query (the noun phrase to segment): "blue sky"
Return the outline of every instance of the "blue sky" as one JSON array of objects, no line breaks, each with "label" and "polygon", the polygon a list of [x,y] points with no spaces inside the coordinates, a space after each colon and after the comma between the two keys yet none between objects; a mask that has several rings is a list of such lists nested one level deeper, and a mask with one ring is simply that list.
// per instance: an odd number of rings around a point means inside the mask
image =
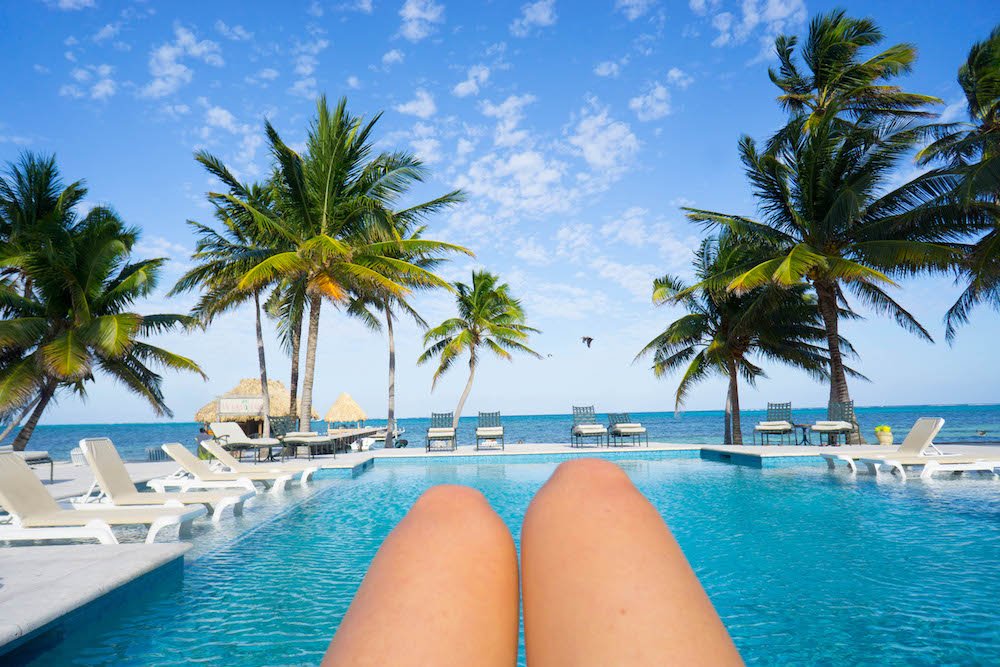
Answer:
[{"label": "blue sky", "polygon": [[[185,270],[194,243],[184,220],[211,221],[204,193],[214,185],[191,157],[201,147],[220,155],[244,180],[260,179],[269,169],[261,126],[268,117],[291,145],[301,145],[317,94],[348,97],[351,111],[368,115],[384,110],[378,133],[381,147],[412,150],[426,161],[434,176],[413,195],[427,197],[461,186],[470,201],[432,222],[430,236],[467,245],[478,255],[443,269],[448,279],[467,279],[475,266],[499,272],[523,299],[532,324],[544,330],[533,342],[546,359],[485,362],[465,412],[494,408],[513,413],[567,412],[572,404],[596,404],[599,410],[672,410],[676,378],[655,381],[646,364],[631,364],[634,354],[680,312],[649,305],[650,279],[667,272],[683,275],[701,232],[678,212],[683,204],[752,215],[756,211],[735,150],[741,132],[763,138],[783,120],[766,72],[773,37],[781,31],[802,34],[809,16],[837,7],[876,19],[890,42],[916,43],[921,56],[905,87],[943,98],[947,117],[962,118],[956,71],[972,42],[984,38],[1000,18],[996,2],[920,3],[795,0],[552,0],[478,3],[449,0],[292,0],[282,3],[47,0],[0,4],[5,36],[4,106],[0,109],[0,161],[12,161],[22,149],[56,153],[66,179],[87,178],[91,203],[109,203],[144,233],[139,255],[169,257],[165,288]],[[863,357],[857,366],[874,381],[851,386],[858,404],[996,402],[998,394],[997,313],[980,308],[952,348],[943,343],[941,317],[959,291],[946,279],[919,279],[904,283],[897,295],[940,340],[931,346],[877,316],[844,327]],[[166,393],[177,420],[188,420],[201,404],[257,371],[251,313],[239,310],[200,335],[168,335],[158,342],[198,360],[212,379],[168,375]],[[341,390],[351,392],[372,415],[384,415],[386,340],[328,307],[324,308],[316,380],[316,405],[321,414]],[[415,367],[421,337],[415,326],[404,324],[399,337],[398,411],[404,417],[453,408],[465,380],[460,365],[431,393],[431,367]],[[92,387],[89,402],[67,397],[47,413],[43,423],[150,421],[153,415],[144,403],[105,379]],[[769,366],[769,378],[743,393],[744,408],[784,399],[802,406],[824,405],[827,390],[796,371]],[[706,383],[691,394],[688,409],[722,408],[725,386],[722,380]],[[431,323],[452,314],[451,300],[444,294],[418,297],[415,304]],[[268,325],[268,355],[271,376],[287,381],[288,367]],[[160,294],[142,310],[184,312],[194,298],[166,299]],[[596,340],[589,350],[579,340],[584,334]]]}]

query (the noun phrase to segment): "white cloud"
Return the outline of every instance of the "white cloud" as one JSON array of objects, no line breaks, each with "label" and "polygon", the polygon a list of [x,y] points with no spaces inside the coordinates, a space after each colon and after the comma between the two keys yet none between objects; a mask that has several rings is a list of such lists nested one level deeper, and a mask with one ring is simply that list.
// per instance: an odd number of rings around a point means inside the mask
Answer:
[{"label": "white cloud", "polygon": [[193,77],[192,70],[181,62],[183,58],[188,57],[200,60],[210,65],[218,67],[224,65],[219,44],[209,40],[197,40],[193,32],[181,26],[176,26],[174,31],[175,37],[174,41],[163,44],[152,51],[149,60],[149,69],[153,79],[139,92],[143,97],[157,98],[172,94],[191,81]]},{"label": "white cloud", "polygon": [[633,21],[639,18],[645,14],[656,4],[656,0],[616,0],[615,8],[623,13],[629,21]]},{"label": "white cloud", "polygon": [[313,75],[319,63],[318,55],[329,46],[329,40],[318,38],[311,41],[303,42],[297,42],[293,49],[295,56],[293,70],[300,78],[293,83],[288,92],[293,95],[305,98],[313,98],[318,95],[317,80]]},{"label": "white cloud", "polygon": [[601,227],[601,235],[610,242],[615,242],[638,248],[656,248],[672,271],[685,267],[699,241],[696,235],[690,234],[678,239],[673,226],[662,217],[650,220],[650,211],[638,206],[628,207],[622,214]]},{"label": "white cloud", "polygon": [[110,23],[105,25],[94,34],[92,38],[93,41],[98,43],[112,38],[118,35],[120,31],[120,24],[116,23]]},{"label": "white cloud", "polygon": [[50,69],[44,65],[38,64],[34,64],[33,69],[36,73],[41,74],[50,74]]},{"label": "white cloud", "polygon": [[437,137],[437,133],[434,127],[426,123],[418,122],[413,127],[410,144],[420,160],[427,164],[433,164],[439,162],[443,159],[443,155],[441,151],[441,142]]},{"label": "white cloud", "polygon": [[372,14],[374,7],[373,0],[353,0],[355,1],[343,4],[338,7],[342,10],[355,11],[367,14]]},{"label": "white cloud", "polygon": [[568,140],[571,145],[576,147],[584,159],[591,168],[605,175],[615,175],[627,169],[639,148],[639,142],[626,122],[612,119],[607,108],[601,106],[595,98],[590,98],[587,105],[581,111],[580,119]]},{"label": "white cloud", "polygon": [[662,84],[654,83],[648,88],[646,92],[629,100],[629,108],[635,112],[639,120],[643,122],[662,118],[670,113],[670,95],[668,91]]},{"label": "white cloud", "polygon": [[308,99],[315,98],[318,94],[317,80],[313,77],[307,77],[307,78],[296,80],[288,90],[289,94]]},{"label": "white cloud", "polygon": [[595,66],[594,72],[597,76],[606,77],[611,77],[613,78],[619,76],[621,69],[619,63],[612,61],[604,61]]},{"label": "white cloud", "polygon": [[[807,11],[803,0],[743,0],[740,17],[728,12],[721,12],[713,15],[711,22],[718,34],[712,42],[713,46],[719,47],[744,43],[759,27],[762,31],[761,42],[763,46],[758,58],[767,57],[773,50],[770,45],[777,34],[804,23],[807,17]],[[692,10],[701,15],[707,14],[718,6],[718,2],[699,1],[691,0],[690,5]]]},{"label": "white cloud", "polygon": [[117,91],[117,84],[112,78],[114,68],[107,64],[101,64],[75,68],[70,72],[71,76],[76,83],[63,85],[59,90],[59,95],[78,99],[85,97],[94,100],[104,100],[113,96]]},{"label": "white cloud", "polygon": [[238,128],[235,116],[229,111],[219,106],[210,106],[205,113],[205,123],[210,127],[215,127],[227,130],[230,132],[237,132]]},{"label": "white cloud", "polygon": [[650,212],[636,205],[625,210],[619,218],[602,226],[601,233],[604,237],[634,246],[640,246],[649,240],[646,234],[645,218]]},{"label": "white cloud", "polygon": [[358,89],[361,85],[360,81],[358,77],[351,75],[346,80],[346,84],[349,88],[354,89]]},{"label": "white cloud", "polygon": [[322,4],[317,0],[313,0],[310,4],[306,11],[311,16],[315,18],[321,18],[324,14],[324,10]]},{"label": "white cloud", "polygon": [[719,6],[720,0],[689,0],[689,8],[695,13],[699,15],[704,15],[710,11],[714,10]]},{"label": "white cloud", "polygon": [[593,226],[588,224],[566,224],[559,227],[554,237],[556,244],[556,253],[560,256],[567,257],[592,255],[595,251],[593,243]]},{"label": "white cloud", "polygon": [[398,49],[393,49],[383,54],[381,61],[384,67],[389,67],[403,62],[405,58],[405,54]]},{"label": "white cloud", "polygon": [[413,42],[419,41],[427,37],[435,31],[435,26],[444,22],[444,5],[437,3],[432,0],[406,0],[399,12],[401,20],[400,34],[405,38]]},{"label": "white cloud", "polygon": [[468,69],[467,76],[465,80],[457,84],[453,89],[453,94],[459,97],[478,94],[480,87],[486,83],[490,75],[490,69],[483,65],[474,65]]},{"label": "white cloud", "polygon": [[938,120],[941,123],[952,123],[960,120],[964,120],[967,116],[967,101],[963,98],[959,98],[955,101],[948,104],[942,112]]},{"label": "white cloud", "polygon": [[528,264],[537,265],[546,265],[552,262],[551,252],[533,238],[521,238],[515,240],[516,251],[515,256]]},{"label": "white cloud", "polygon": [[402,113],[416,116],[423,119],[429,118],[435,114],[437,109],[432,95],[424,89],[417,89],[415,92],[415,98],[407,102],[394,106],[395,110]]},{"label": "white cloud", "polygon": [[497,146],[513,147],[527,140],[528,134],[526,130],[518,129],[518,125],[523,118],[523,108],[529,104],[535,101],[535,96],[528,94],[523,95],[511,95],[498,105],[488,101],[484,102],[481,107],[482,112],[485,116],[498,119],[495,131],[494,142]]},{"label": "white cloud", "polygon": [[112,97],[118,88],[116,82],[110,79],[101,79],[94,84],[90,90],[90,95],[91,99],[100,100],[106,99]]},{"label": "white cloud", "polygon": [[215,24],[216,30],[225,37],[233,41],[245,41],[253,38],[253,33],[249,32],[241,25],[236,25],[230,26],[221,20],[218,20]]},{"label": "white cloud", "polygon": [[270,68],[264,68],[257,73],[257,77],[261,79],[268,80],[272,80],[276,79],[279,75],[278,69]]},{"label": "white cloud", "polygon": [[470,165],[468,171],[456,178],[455,185],[469,193],[474,198],[484,198],[499,206],[498,217],[509,219],[520,214],[532,216],[567,211],[575,195],[561,184],[566,170],[566,164],[550,158],[544,153],[531,149],[501,153],[493,152],[474,160]]},{"label": "white cloud", "polygon": [[46,0],[46,4],[51,7],[66,11],[78,10],[95,7],[95,0]]},{"label": "white cloud", "polygon": [[161,110],[166,114],[174,118],[188,114],[190,111],[190,107],[185,104],[167,104]]},{"label": "white cloud", "polygon": [[521,6],[521,16],[514,20],[510,26],[510,32],[516,36],[524,37],[530,34],[534,28],[540,28],[555,25],[557,18],[555,10],[555,0],[539,0]]},{"label": "white cloud", "polygon": [[523,293],[523,299],[527,308],[533,316],[539,319],[563,319],[576,321],[606,315],[611,305],[608,298],[601,290],[562,283],[544,282],[546,283],[529,283]]},{"label": "white cloud", "polygon": [[626,264],[600,257],[593,265],[600,277],[617,284],[625,290],[632,294],[635,299],[641,301],[649,301],[652,291],[652,281],[662,272],[660,268],[650,264]]},{"label": "white cloud", "polygon": [[673,67],[667,73],[667,83],[682,89],[687,88],[693,81],[692,77],[679,68]]},{"label": "white cloud", "polygon": [[476,143],[470,139],[464,138],[460,138],[457,143],[456,148],[456,162],[464,162],[466,157],[475,149]]},{"label": "white cloud", "polygon": [[83,91],[78,86],[71,84],[65,84],[60,87],[58,92],[60,96],[75,98],[80,98],[84,96]]}]

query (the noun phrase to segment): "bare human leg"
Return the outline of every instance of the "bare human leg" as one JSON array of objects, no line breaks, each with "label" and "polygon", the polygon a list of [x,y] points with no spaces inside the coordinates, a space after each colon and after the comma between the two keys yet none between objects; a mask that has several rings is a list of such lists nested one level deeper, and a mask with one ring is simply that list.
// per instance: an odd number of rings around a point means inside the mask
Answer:
[{"label": "bare human leg", "polygon": [[596,459],[582,459],[563,463],[536,496],[527,511],[522,532],[522,587],[527,658],[531,667],[629,665],[739,665],[743,663],[725,628],[662,518],[617,465]]},{"label": "bare human leg", "polygon": [[479,492],[461,486],[438,486],[427,491],[387,538],[376,555],[324,658],[323,666],[414,665],[509,667],[516,662],[518,631],[518,581],[516,552],[510,532]]}]

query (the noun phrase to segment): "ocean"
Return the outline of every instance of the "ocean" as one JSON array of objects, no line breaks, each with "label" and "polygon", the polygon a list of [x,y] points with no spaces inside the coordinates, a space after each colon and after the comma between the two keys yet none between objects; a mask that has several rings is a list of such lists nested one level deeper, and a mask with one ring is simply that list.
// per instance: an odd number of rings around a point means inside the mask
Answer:
[{"label": "ocean", "polygon": [[[64,425],[39,425],[27,447],[32,450],[45,450],[58,460],[68,460],[72,449],[85,437],[109,437],[126,460],[147,460],[146,449],[170,442],[179,442],[193,448],[200,424],[192,422],[160,422],[150,423]],[[874,427],[883,423],[891,426],[898,444],[918,417],[937,416],[945,418],[945,425],[936,442],[975,443],[1000,442],[1000,405],[916,405],[912,406],[873,406],[856,408],[856,412],[863,434],[869,442],[874,442]],[[650,440],[681,444],[717,444],[722,442],[723,411],[688,411],[676,415],[672,412],[631,413],[631,418],[647,427]],[[572,416],[567,414],[550,415],[505,415],[503,419],[507,443],[530,442],[568,442]],[[409,440],[412,446],[423,446],[423,436],[429,424],[429,418],[405,418],[397,421],[405,431],[400,437]],[[795,423],[812,423],[825,417],[825,408],[805,408],[792,411]],[[764,411],[741,412],[745,443],[750,444],[753,425],[764,417]],[[470,444],[478,418],[469,416],[462,418],[459,428],[459,444]],[[384,426],[385,420],[369,420],[368,425]],[[325,424],[316,421],[315,430],[325,430]],[[598,414],[598,420],[606,424],[606,415]],[[13,432],[4,443],[9,443],[14,437]]]}]

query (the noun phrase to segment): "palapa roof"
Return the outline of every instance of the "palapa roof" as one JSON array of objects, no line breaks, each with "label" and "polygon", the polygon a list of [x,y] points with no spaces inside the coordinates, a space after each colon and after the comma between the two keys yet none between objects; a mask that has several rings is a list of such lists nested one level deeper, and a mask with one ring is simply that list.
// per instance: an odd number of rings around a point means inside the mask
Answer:
[{"label": "palapa roof", "polygon": [[356,422],[367,420],[367,415],[355,400],[348,394],[344,391],[337,399],[325,415],[324,420],[327,422]]},{"label": "palapa roof", "polygon": [[[222,421],[234,421],[241,422],[259,419],[260,415],[255,416],[239,415],[218,415],[219,398],[234,397],[241,397],[258,398],[262,397],[261,384],[259,379],[248,378],[240,380],[238,384],[224,394],[218,396],[198,410],[194,417],[196,422],[206,423]],[[281,381],[275,380],[268,380],[268,386],[270,402],[270,416],[294,416],[298,415],[298,407],[294,413],[290,409],[291,396],[289,391]],[[312,419],[318,419],[318,414],[313,410]]]}]

